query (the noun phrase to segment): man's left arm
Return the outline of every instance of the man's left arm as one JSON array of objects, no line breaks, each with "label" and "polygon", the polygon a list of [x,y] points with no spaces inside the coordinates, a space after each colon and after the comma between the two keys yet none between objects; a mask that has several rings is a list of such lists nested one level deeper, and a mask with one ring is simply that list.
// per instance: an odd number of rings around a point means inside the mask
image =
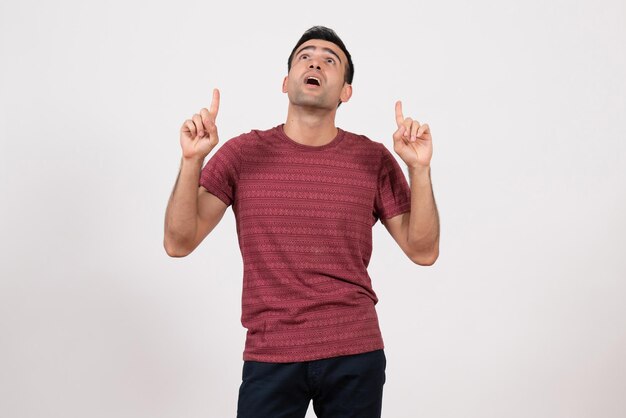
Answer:
[{"label": "man's left arm", "polygon": [[439,237],[440,233],[439,216],[434,197],[430,175],[430,167],[426,168],[418,167],[417,168],[409,167],[409,172],[411,191],[411,211],[406,214],[411,218],[407,227],[407,237],[408,245],[419,264],[428,265],[432,265],[438,257],[439,249]]},{"label": "man's left arm", "polygon": [[408,166],[409,171],[411,194],[411,207],[410,211],[382,221],[386,228],[410,259],[417,264],[424,265],[431,265],[437,260],[439,253],[440,224],[438,212],[434,196],[430,174],[430,163],[432,156],[432,138],[428,124],[421,124],[417,121],[403,116],[401,103],[399,100],[396,104],[396,121],[399,129],[393,134],[394,150]]}]

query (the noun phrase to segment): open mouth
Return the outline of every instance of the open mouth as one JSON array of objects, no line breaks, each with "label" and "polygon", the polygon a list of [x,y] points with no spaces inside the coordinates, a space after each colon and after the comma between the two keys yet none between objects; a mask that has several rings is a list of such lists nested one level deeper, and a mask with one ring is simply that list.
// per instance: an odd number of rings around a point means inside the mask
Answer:
[{"label": "open mouth", "polygon": [[320,79],[317,78],[312,76],[306,77],[305,84],[310,85],[321,86],[321,82]]}]

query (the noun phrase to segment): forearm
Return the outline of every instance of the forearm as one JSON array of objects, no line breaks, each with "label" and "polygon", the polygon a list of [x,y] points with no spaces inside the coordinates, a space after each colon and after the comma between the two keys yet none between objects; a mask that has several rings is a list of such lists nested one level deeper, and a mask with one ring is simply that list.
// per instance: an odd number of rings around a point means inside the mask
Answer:
[{"label": "forearm", "polygon": [[195,239],[197,228],[198,198],[198,186],[203,160],[190,160],[182,158],[178,176],[167,206],[165,218],[165,225],[164,244],[167,250],[173,252],[175,248],[183,247]]},{"label": "forearm", "polygon": [[416,254],[421,254],[425,257],[431,259],[436,259],[438,255],[439,238],[440,232],[439,217],[434,197],[430,175],[430,167],[421,168],[417,168],[409,166],[409,172],[411,192],[411,207],[408,231],[408,242],[410,247],[414,250]]}]

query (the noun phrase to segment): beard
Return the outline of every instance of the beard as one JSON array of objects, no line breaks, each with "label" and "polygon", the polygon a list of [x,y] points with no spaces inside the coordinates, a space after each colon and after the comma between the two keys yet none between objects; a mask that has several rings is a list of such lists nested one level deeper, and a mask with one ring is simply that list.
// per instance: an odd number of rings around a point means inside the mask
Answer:
[{"label": "beard", "polygon": [[298,89],[290,90],[294,93],[288,93],[289,100],[293,105],[317,109],[321,109],[332,110],[336,107],[337,103],[332,100],[327,92],[320,92],[312,94],[306,91],[302,88]]}]

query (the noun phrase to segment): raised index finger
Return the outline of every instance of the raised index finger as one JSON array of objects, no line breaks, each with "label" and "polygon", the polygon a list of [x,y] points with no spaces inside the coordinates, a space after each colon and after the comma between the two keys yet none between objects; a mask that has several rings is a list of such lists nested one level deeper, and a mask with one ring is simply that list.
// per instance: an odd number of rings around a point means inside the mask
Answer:
[{"label": "raised index finger", "polygon": [[395,111],[396,121],[399,128],[403,123],[404,121],[404,118],[402,110],[402,105],[401,101],[398,100],[395,105]]},{"label": "raised index finger", "polygon": [[219,108],[220,96],[219,90],[216,88],[214,89],[213,90],[213,94],[211,104],[209,110],[210,115],[215,119],[218,113]]}]

